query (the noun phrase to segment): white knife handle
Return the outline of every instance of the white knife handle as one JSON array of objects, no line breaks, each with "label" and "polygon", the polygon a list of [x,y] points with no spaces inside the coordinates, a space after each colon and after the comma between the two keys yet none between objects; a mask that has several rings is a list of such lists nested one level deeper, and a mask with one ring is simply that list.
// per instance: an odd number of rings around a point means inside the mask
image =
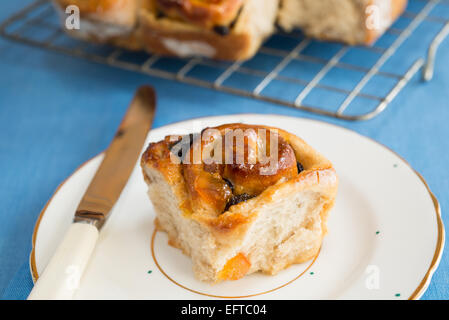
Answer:
[{"label": "white knife handle", "polygon": [[72,299],[75,292],[78,287],[85,268],[94,249],[99,235],[98,229],[93,225],[85,223],[73,223],[69,229],[43,273],[39,278],[29,296],[28,300],[67,299]]}]

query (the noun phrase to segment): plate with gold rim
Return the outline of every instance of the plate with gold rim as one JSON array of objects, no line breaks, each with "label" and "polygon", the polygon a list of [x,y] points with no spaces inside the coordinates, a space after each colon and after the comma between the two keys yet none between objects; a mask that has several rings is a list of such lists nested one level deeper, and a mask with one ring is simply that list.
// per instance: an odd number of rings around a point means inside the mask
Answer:
[{"label": "plate with gold rim", "polygon": [[[167,135],[197,132],[206,127],[238,122],[279,127],[299,136],[333,162],[339,176],[340,184],[336,204],[330,213],[328,231],[318,256],[306,263],[294,265],[274,276],[253,274],[236,281],[227,281],[217,284],[204,283],[195,279],[189,258],[170,246],[164,233],[155,231],[154,222],[155,212],[146,194],[147,189],[138,163],[102,232],[99,241],[75,296],[76,299],[273,299],[417,299],[424,293],[439,262],[443,250],[445,233],[438,202],[423,178],[400,156],[377,142],[347,129],[319,121],[274,115],[241,114],[237,115],[201,118],[176,123],[152,130],[147,139],[147,143],[160,140]],[[60,185],[39,216],[33,235],[33,247],[30,257],[30,267],[34,281],[39,277],[71,222],[75,209],[101,161],[103,153],[84,164]]]}]

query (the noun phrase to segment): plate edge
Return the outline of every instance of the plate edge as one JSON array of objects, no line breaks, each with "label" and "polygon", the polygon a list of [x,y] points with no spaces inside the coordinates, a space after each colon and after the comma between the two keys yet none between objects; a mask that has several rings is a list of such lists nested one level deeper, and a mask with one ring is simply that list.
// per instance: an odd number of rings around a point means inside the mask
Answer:
[{"label": "plate edge", "polygon": [[43,217],[48,207],[53,200],[56,195],[59,191],[66,183],[69,180],[79,171],[88,164],[88,163],[104,154],[104,151],[103,151],[87,160],[80,165],[67,177],[59,184],[52,194],[52,195],[43,208],[40,213],[36,221],[33,229],[32,240],[32,248],[30,252],[29,259],[29,265],[30,271],[32,278],[34,284],[39,277],[37,270],[35,255],[36,239],[40,224]]}]

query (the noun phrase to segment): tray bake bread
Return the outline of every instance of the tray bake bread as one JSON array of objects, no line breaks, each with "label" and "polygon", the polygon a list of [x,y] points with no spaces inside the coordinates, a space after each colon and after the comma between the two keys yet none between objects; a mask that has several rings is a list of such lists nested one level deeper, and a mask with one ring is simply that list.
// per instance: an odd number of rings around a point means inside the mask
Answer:
[{"label": "tray bake bread", "polygon": [[184,57],[191,56],[202,56],[215,59],[236,61],[251,58],[266,38],[274,32],[276,24],[287,31],[300,27],[308,36],[324,40],[337,41],[352,44],[372,44],[404,10],[408,0],[53,0],[64,22],[66,20],[65,9],[69,4],[79,6],[81,18],[81,30],[66,30],[70,35],[90,41],[112,44],[130,49],[144,49],[151,53]]},{"label": "tray bake bread", "polygon": [[192,259],[195,276],[201,280],[211,282],[240,279],[244,276],[258,271],[273,275],[293,264],[305,262],[313,258],[319,251],[326,232],[327,216],[334,203],[338,185],[337,175],[331,163],[297,136],[280,129],[257,125],[229,124],[203,130],[201,134],[182,136],[168,136],[164,140],[150,144],[142,156],[141,163],[144,178],[149,187],[149,196],[156,212],[156,227],[168,234],[169,244],[180,249]]}]

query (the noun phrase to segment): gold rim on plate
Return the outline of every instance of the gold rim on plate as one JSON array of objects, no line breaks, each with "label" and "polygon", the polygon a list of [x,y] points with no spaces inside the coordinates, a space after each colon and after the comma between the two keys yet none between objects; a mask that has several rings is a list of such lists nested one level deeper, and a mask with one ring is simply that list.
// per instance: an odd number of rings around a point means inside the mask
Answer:
[{"label": "gold rim on plate", "polygon": [[214,298],[238,299],[247,298],[258,296],[273,292],[282,288],[294,282],[298,279],[302,277],[313,265],[321,252],[321,247],[317,254],[311,260],[308,266],[298,275],[292,279],[287,282],[272,289],[267,290],[262,292],[255,293],[247,295],[237,296],[223,296],[206,293],[195,290],[181,284],[168,275],[160,265],[156,257],[154,246],[155,238],[158,231],[156,227],[151,238],[151,251],[152,257],[157,267],[162,274],[169,280],[176,285],[186,290],[197,294]]},{"label": "gold rim on plate", "polygon": [[[438,266],[444,246],[445,232],[441,214],[441,208],[437,198],[431,190],[428,184],[422,175],[418,172],[401,156],[393,150],[371,138],[360,134],[352,130],[330,123],[318,120],[306,119],[308,121],[323,123],[345,130],[349,131],[362,137],[368,139],[390,151],[398,157],[415,173],[425,186],[433,202],[436,214],[438,237],[434,254],[430,266],[419,285],[408,299],[410,300],[414,300],[420,297],[426,290],[434,273]],[[72,177],[88,163],[105,152],[103,152],[88,160],[82,164],[67,178],[59,185],[40,213],[37,220],[33,231],[32,240],[32,248],[29,260],[30,270],[34,284],[39,277],[36,266],[35,249],[37,235],[40,223],[49,205],[57,193],[65,184]],[[191,289],[190,289],[178,284],[178,285],[187,290],[199,294],[204,294]],[[171,281],[177,283],[169,277],[161,270],[166,277]],[[187,120],[182,121],[170,124],[171,125],[187,121]],[[302,275],[289,282],[291,283]],[[312,263],[313,263],[318,255],[317,254]],[[206,119],[210,117],[202,117]],[[209,295],[213,297],[217,296]]]}]

